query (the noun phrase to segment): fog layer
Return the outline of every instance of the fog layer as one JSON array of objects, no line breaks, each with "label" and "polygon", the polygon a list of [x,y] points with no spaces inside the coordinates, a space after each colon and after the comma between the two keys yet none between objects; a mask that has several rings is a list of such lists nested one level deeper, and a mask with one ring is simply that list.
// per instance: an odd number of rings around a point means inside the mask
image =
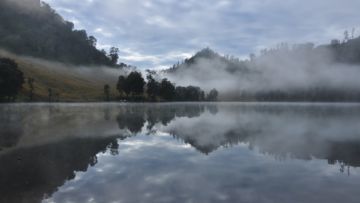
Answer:
[{"label": "fog layer", "polygon": [[[301,90],[306,91],[310,89],[326,89],[332,91],[344,91],[359,90],[360,84],[359,76],[360,74],[360,66],[355,63],[350,63],[338,61],[332,47],[319,47],[315,48],[310,44],[295,46],[291,49],[286,46],[276,49],[268,51],[264,50],[258,57],[252,57],[251,60],[242,60],[232,57],[225,57],[215,54],[210,50],[206,49],[200,52],[201,56],[197,55],[181,64],[175,67],[175,71],[166,72],[165,75],[180,85],[195,85],[208,90],[212,88],[217,88],[220,92],[222,96],[232,94],[240,94],[243,92],[256,92],[277,91],[290,92],[296,90]],[[203,56],[205,51],[206,58]],[[356,53],[348,53],[350,55]]]}]

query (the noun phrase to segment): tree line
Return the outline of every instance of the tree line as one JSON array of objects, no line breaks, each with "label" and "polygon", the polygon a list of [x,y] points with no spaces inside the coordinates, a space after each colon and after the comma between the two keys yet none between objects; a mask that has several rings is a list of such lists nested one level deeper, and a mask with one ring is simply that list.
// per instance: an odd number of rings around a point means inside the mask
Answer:
[{"label": "tree line", "polygon": [[[149,71],[146,77],[147,81],[146,82],[141,73],[137,71],[133,71],[126,76],[120,75],[117,83],[116,88],[120,95],[120,100],[141,101],[150,101],[154,102],[159,101],[217,101],[219,93],[216,89],[212,89],[207,95],[200,87],[190,86],[185,87],[177,86],[166,78],[160,80],[156,80],[153,72]],[[105,85],[104,92],[107,98],[109,98],[108,93],[109,95],[108,85]]]},{"label": "tree line", "polygon": [[[125,76],[119,76],[116,88],[120,95],[116,98],[111,98],[110,93],[111,88],[109,84],[104,85],[104,100],[107,101],[113,100],[140,101],[149,101],[153,102],[162,101],[216,101],[218,96],[218,91],[214,89],[210,91],[207,95],[205,93],[201,88],[192,86],[184,87],[176,86],[166,78],[159,81],[155,80],[153,75],[154,73],[149,71],[147,77],[147,82],[145,80],[140,72],[134,71]],[[0,101],[12,102],[16,100],[17,95],[19,94],[24,85],[27,85],[29,90],[28,101],[32,102],[34,100],[36,79],[30,77],[26,79],[23,73],[18,67],[17,63],[11,59],[7,58],[0,58]],[[54,92],[52,88],[48,87],[48,102],[58,102],[60,96],[58,92]]]}]

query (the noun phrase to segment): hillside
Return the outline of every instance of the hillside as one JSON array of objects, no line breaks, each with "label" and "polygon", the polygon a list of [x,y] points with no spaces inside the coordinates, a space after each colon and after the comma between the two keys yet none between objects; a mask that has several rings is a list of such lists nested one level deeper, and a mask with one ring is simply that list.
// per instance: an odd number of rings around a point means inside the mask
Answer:
[{"label": "hillside", "polygon": [[197,52],[191,57],[186,59],[181,63],[175,64],[163,72],[170,74],[179,74],[187,70],[199,69],[203,68],[203,63],[209,63],[206,70],[211,71],[211,69],[223,70],[230,73],[240,72],[244,74],[252,72],[255,67],[263,64],[255,63],[271,56],[274,60],[285,59],[290,59],[294,57],[300,58],[305,56],[310,60],[318,59],[319,55],[323,58],[324,62],[360,65],[360,37],[349,39],[342,41],[334,39],[328,44],[320,45],[316,47],[313,43],[309,43],[297,44],[292,47],[285,43],[281,43],[275,48],[261,50],[260,54],[257,58],[255,54],[250,54],[250,60],[241,60],[233,56],[223,56],[209,48],[205,48]]},{"label": "hillside", "polygon": [[97,41],[95,37],[88,35],[85,30],[75,30],[72,22],[65,21],[60,15],[47,4],[36,0],[0,0],[0,48],[5,49],[13,53],[51,60],[70,64],[85,65],[102,65],[115,66],[117,61],[112,59],[110,55],[107,55],[105,51],[96,49],[96,45]]},{"label": "hillside", "polygon": [[275,48],[262,50],[258,56],[251,54],[249,59],[243,60],[233,57],[227,56],[223,56],[208,48],[204,49],[200,51],[190,58],[183,61],[162,72],[164,75],[177,84],[185,86],[189,84],[193,84],[207,90],[214,87],[220,91],[220,100],[243,101],[337,101],[360,101],[360,83],[357,77],[360,73],[360,37],[356,38],[341,40],[332,40],[330,44],[316,46],[312,43],[307,43],[290,46],[285,43],[281,43]]},{"label": "hillside", "polygon": [[[0,57],[7,57],[13,59],[18,64],[19,68],[24,74],[25,78],[32,78],[35,80],[34,85],[34,101],[48,101],[48,89],[51,88],[53,93],[53,99],[63,102],[79,102],[104,101],[104,85],[109,84],[111,88],[111,97],[114,98],[117,94],[115,87],[118,77],[121,73],[121,70],[102,67],[91,68],[89,67],[76,67],[48,61],[21,56],[18,56],[5,51],[0,51]],[[23,89],[18,97],[18,101],[29,101],[29,85],[25,82]]]},{"label": "hillside", "polygon": [[[249,71],[248,66],[247,68],[248,62],[246,61],[242,61],[237,58],[233,57],[222,56],[218,53],[209,48],[205,48],[196,53],[195,55],[187,59],[185,59],[183,63],[175,64],[170,68],[166,70],[165,69],[165,73],[176,74],[174,73],[179,73],[186,70],[187,69],[201,68],[201,66],[199,66],[199,62],[204,61],[202,62],[212,61],[210,62],[217,61],[215,62],[222,64],[220,65],[215,67],[215,68],[224,70],[231,73],[238,72],[247,72]],[[209,66],[208,66],[207,68],[213,68]]]}]

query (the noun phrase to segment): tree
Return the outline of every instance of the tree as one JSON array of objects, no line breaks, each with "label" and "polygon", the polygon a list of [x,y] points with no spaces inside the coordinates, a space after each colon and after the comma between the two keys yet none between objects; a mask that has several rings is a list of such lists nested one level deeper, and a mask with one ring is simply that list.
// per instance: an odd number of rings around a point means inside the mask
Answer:
[{"label": "tree", "polygon": [[175,91],[176,93],[176,100],[179,101],[186,101],[186,88],[184,87],[178,86]]},{"label": "tree", "polygon": [[156,81],[150,73],[149,73],[147,77],[148,82],[147,83],[147,87],[146,91],[149,97],[153,100],[155,99],[155,98],[159,93],[160,86],[159,82]]},{"label": "tree", "polygon": [[202,101],[206,100],[205,99],[205,92],[201,90],[200,92],[200,96],[199,100]]},{"label": "tree", "polygon": [[189,86],[187,87],[186,88],[186,92],[185,96],[187,101],[200,101],[201,99],[202,94],[202,90],[199,88],[201,87]]},{"label": "tree", "polygon": [[119,78],[117,84],[117,89],[120,94],[121,94],[125,93],[126,85],[126,77],[124,76],[119,76]]},{"label": "tree", "polygon": [[202,91],[200,87],[191,86],[185,87],[178,86],[177,88],[176,86],[176,100],[181,101],[204,101],[205,99],[205,94],[203,90]]},{"label": "tree", "polygon": [[60,102],[60,94],[61,93],[57,92],[55,94],[55,100],[56,102]]},{"label": "tree", "polygon": [[212,89],[207,96],[207,100],[210,101],[217,101],[218,97],[218,91],[216,89]]},{"label": "tree", "polygon": [[97,39],[93,36],[89,36],[88,41],[90,46],[95,47],[96,47],[97,43]]},{"label": "tree", "polygon": [[48,101],[51,102],[52,102],[52,97],[53,93],[52,88],[48,88]]},{"label": "tree", "polygon": [[344,33],[344,43],[349,41],[349,31],[345,30]]},{"label": "tree", "polygon": [[330,42],[331,46],[339,46],[340,44],[340,40],[336,39],[331,40],[331,44]]},{"label": "tree", "polygon": [[110,50],[109,55],[111,62],[112,65],[116,65],[119,58],[119,49],[115,47],[111,47]]},{"label": "tree", "polygon": [[12,60],[7,58],[0,58],[0,100],[5,99],[11,100],[15,100],[15,98],[18,93],[21,89],[24,82],[24,77],[22,72],[18,69],[18,65]]},{"label": "tree", "polygon": [[161,81],[160,85],[159,94],[163,99],[170,101],[174,99],[176,95],[175,86],[169,81],[165,78]]},{"label": "tree", "polygon": [[124,90],[127,95],[131,93],[134,94],[143,94],[144,90],[145,81],[140,72],[135,71],[133,72],[132,72],[127,76],[124,87]]},{"label": "tree", "polygon": [[106,101],[110,101],[110,87],[107,83],[104,87],[104,93]]},{"label": "tree", "polygon": [[30,91],[29,98],[30,102],[33,101],[33,97],[34,87],[34,82],[35,82],[34,78],[28,78],[27,82],[28,82],[29,87]]}]

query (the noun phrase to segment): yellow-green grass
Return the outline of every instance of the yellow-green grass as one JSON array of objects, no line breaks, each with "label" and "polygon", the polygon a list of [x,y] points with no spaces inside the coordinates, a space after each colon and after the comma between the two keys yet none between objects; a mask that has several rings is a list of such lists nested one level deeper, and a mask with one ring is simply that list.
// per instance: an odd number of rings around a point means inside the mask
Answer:
[{"label": "yellow-green grass", "polygon": [[[45,61],[28,57],[18,56],[4,51],[0,51],[0,57],[7,57],[12,59],[17,63],[19,68],[24,74],[25,78],[25,82],[22,89],[17,98],[18,101],[29,101],[30,88],[27,82],[28,78],[34,78],[34,101],[48,101],[49,87],[52,90],[53,100],[58,100],[64,102],[86,102],[103,101],[105,97],[104,94],[104,84],[110,84],[111,97],[115,98],[118,94],[115,87],[118,75],[103,77],[100,75],[96,75],[90,76],[90,74],[83,74],[79,71],[71,70],[77,67],[69,67],[63,64]],[[92,69],[97,67],[88,67]]]}]

